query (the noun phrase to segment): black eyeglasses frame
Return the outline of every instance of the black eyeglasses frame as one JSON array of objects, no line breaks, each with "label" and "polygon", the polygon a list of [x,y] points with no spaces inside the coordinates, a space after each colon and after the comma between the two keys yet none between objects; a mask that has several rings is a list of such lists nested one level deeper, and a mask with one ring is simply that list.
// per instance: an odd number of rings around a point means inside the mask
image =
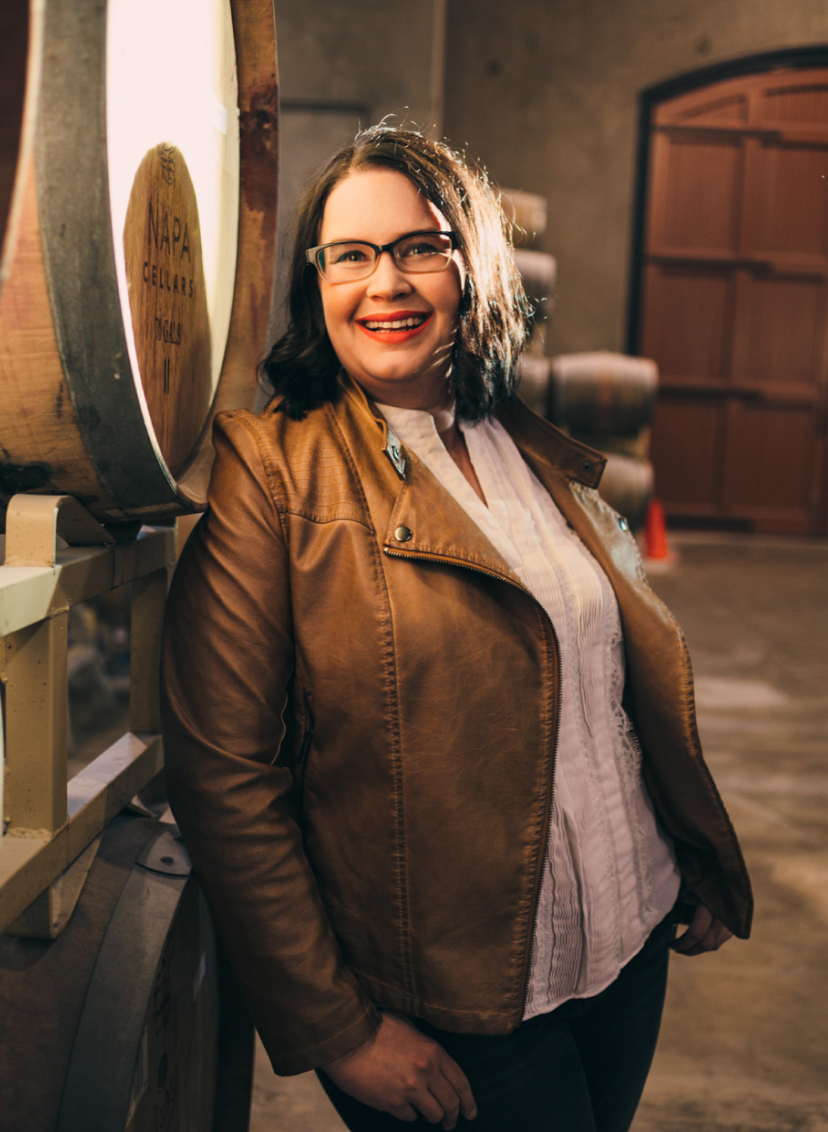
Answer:
[{"label": "black eyeglasses frame", "polygon": [[365,275],[356,277],[353,281],[358,281],[370,277],[377,268],[381,254],[388,251],[401,271],[407,274],[425,274],[434,273],[448,269],[451,260],[447,258],[445,266],[427,271],[410,272],[397,260],[393,250],[398,243],[419,236],[429,236],[438,235],[450,237],[452,251],[457,250],[459,243],[455,231],[429,230],[416,230],[404,234],[392,241],[383,245],[377,245],[367,240],[339,240],[307,249],[305,255],[307,265],[315,266],[324,279],[324,272],[319,262],[319,254],[328,248],[341,244],[359,244],[373,249],[375,253],[375,258],[372,270]]}]

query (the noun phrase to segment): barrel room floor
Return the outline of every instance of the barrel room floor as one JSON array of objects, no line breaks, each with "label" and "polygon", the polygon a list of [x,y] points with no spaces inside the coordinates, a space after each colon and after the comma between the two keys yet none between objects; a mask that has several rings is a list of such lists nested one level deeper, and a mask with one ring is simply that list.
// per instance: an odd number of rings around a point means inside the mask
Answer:
[{"label": "barrel room floor", "polygon": [[[670,570],[652,574],[652,585],[674,611],[688,638],[696,676],[701,736],[708,759],[741,838],[754,883],[757,905],[753,938],[748,942],[733,941],[716,954],[690,959],[674,956],[661,1042],[633,1132],[825,1132],[828,1128],[828,964],[825,960],[828,907],[828,544],[817,541],[687,533],[670,539],[678,560]],[[332,1132],[344,1129],[312,1073],[292,1078],[276,1078],[259,1047],[250,1132]]]}]

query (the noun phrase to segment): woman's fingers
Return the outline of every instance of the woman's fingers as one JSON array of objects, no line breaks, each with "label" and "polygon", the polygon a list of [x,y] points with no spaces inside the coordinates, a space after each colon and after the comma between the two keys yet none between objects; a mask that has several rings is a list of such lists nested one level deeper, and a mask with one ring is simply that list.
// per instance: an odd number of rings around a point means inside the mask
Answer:
[{"label": "woman's fingers", "polygon": [[[430,1079],[428,1085],[429,1089],[440,1110],[440,1116],[431,1123],[442,1122],[443,1129],[450,1130],[455,1128],[460,1112],[460,1100],[456,1090],[441,1072],[437,1077]],[[425,1119],[430,1119],[427,1115]]]},{"label": "woman's fingers", "polygon": [[477,1107],[469,1081],[460,1067],[444,1050],[442,1071],[458,1097],[460,1112],[465,1119],[470,1120],[475,1118],[477,1114]]},{"label": "woman's fingers", "polygon": [[450,1056],[436,1043],[432,1043],[431,1055],[421,1066],[421,1074],[415,1094],[410,1099],[427,1121],[434,1124],[441,1123],[446,1132],[455,1128],[461,1111],[460,1088],[453,1082],[456,1080],[465,1086],[464,1091],[471,1095],[471,1091],[464,1074]]},{"label": "woman's fingers", "polygon": [[413,1122],[418,1111],[431,1124],[442,1124],[446,1132],[455,1128],[460,1112],[470,1120],[477,1114],[469,1084],[461,1069],[439,1044],[419,1031],[408,1019],[393,1012],[384,1012],[379,1028],[360,1046],[323,1067],[337,1086],[360,1102],[387,1112],[404,1122]]},{"label": "woman's fingers", "polygon": [[732,932],[713,915],[704,905],[700,904],[697,908],[690,924],[685,932],[670,945],[675,952],[688,956],[692,956],[716,950],[732,936]]}]

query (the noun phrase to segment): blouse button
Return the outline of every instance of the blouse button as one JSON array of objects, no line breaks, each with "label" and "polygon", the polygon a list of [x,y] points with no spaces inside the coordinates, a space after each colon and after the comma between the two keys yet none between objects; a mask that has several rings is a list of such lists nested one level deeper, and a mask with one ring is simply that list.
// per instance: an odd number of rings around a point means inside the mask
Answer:
[{"label": "blouse button", "polygon": [[412,532],[407,526],[399,526],[395,531],[395,537],[397,541],[403,543],[409,541],[412,537]]}]

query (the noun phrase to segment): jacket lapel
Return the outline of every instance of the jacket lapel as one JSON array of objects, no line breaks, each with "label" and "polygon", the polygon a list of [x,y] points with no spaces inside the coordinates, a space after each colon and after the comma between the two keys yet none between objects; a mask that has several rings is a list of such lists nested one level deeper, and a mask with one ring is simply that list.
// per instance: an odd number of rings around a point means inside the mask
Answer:
[{"label": "jacket lapel", "polygon": [[520,579],[465,510],[416,456],[406,449],[406,472],[385,535],[385,549],[395,555],[435,558],[447,560],[492,574],[525,588]]},{"label": "jacket lapel", "polygon": [[[384,549],[395,556],[445,560],[497,576],[524,589],[522,581],[463,508],[411,450],[402,445],[399,455],[388,451],[395,441],[383,417],[374,410],[362,389],[343,375],[342,384],[348,395],[356,400],[366,442],[375,449],[400,486],[383,539]],[[589,487],[598,485],[606,460],[600,453],[571,439],[530,411],[517,400],[508,404],[496,414],[566,518],[602,565],[614,572],[606,554],[600,536],[566,482],[570,477]]]}]

